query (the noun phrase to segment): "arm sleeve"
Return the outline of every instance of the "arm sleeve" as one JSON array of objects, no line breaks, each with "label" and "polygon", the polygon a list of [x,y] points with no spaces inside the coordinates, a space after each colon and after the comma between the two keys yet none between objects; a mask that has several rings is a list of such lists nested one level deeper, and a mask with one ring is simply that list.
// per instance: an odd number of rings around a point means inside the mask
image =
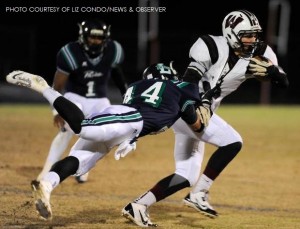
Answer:
[{"label": "arm sleeve", "polygon": [[278,60],[276,55],[272,48],[269,46],[268,45],[265,51],[264,56],[268,58],[268,59],[274,64],[271,66],[267,69],[269,77],[271,78],[271,82],[275,84],[277,86],[281,88],[286,88],[289,86],[289,82],[286,74],[282,68],[278,65]]},{"label": "arm sleeve", "polygon": [[287,88],[289,86],[289,82],[285,72],[278,66],[273,65],[268,68],[268,74],[271,79],[271,82],[278,86],[278,87],[283,88]]},{"label": "arm sleeve", "polygon": [[190,125],[195,123],[197,120],[197,116],[196,111],[194,105],[195,104],[189,104],[189,106],[188,104],[183,112],[182,110],[182,116],[181,116],[184,121],[188,124]]},{"label": "arm sleeve", "polygon": [[198,84],[202,77],[202,73],[196,68],[192,66],[189,66],[186,70],[183,76],[183,81],[191,83],[198,85]]}]

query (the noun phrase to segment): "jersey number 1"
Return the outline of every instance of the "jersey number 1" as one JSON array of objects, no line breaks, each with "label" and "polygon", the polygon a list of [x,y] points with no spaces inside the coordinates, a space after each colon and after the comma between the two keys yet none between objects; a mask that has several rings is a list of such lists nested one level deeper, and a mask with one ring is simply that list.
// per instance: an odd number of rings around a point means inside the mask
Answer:
[{"label": "jersey number 1", "polygon": [[96,95],[94,91],[94,81],[89,81],[87,84],[87,90],[86,97],[91,97]]}]

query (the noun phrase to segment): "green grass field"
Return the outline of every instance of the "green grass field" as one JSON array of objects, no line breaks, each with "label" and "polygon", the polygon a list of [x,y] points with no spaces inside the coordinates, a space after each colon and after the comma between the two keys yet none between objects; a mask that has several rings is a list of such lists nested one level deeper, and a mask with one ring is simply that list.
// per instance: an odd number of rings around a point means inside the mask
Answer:
[{"label": "green grass field", "polygon": [[[0,139],[0,228],[56,228],[138,228],[121,216],[121,209],[130,201],[150,188],[160,179],[174,171],[173,151],[174,139],[172,129],[157,136],[146,136],[138,141],[137,150],[122,160],[115,161],[112,153],[98,163],[90,173],[89,181],[81,185],[77,184],[73,178],[69,178],[53,191],[51,198],[53,214],[53,219],[50,223],[39,219],[35,211],[31,194],[30,181],[36,177],[42,168],[45,159],[52,139],[56,134],[56,130],[52,124],[52,116],[49,106],[43,105],[0,105]],[[193,228],[211,229],[228,228],[250,228],[293,229],[300,228],[300,106],[223,106],[217,112],[237,130],[243,137],[244,145],[242,150],[216,181],[211,189],[210,202],[221,215],[216,219],[210,219],[183,205],[182,199],[190,189],[185,189],[151,207],[150,214],[152,221],[159,224],[160,228],[184,229]],[[207,145],[203,168],[215,148]]]}]

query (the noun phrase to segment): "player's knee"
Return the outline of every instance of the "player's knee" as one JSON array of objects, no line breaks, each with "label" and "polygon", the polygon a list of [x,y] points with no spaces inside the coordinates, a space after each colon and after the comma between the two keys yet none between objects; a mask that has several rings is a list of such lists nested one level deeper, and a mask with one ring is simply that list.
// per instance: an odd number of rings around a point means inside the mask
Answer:
[{"label": "player's knee", "polygon": [[50,171],[56,172],[59,176],[60,178],[60,182],[61,182],[69,176],[75,174],[79,166],[79,161],[76,157],[70,156],[67,157],[55,163],[52,167]]},{"label": "player's knee", "polygon": [[232,150],[234,153],[235,151],[237,155],[238,151],[239,153],[242,148],[243,143],[239,141],[240,142],[236,142],[232,144],[231,145]]},{"label": "player's knee", "polygon": [[193,151],[193,153],[188,156],[186,154],[186,158],[176,159],[176,168],[175,173],[187,179],[190,184],[190,186],[192,186],[196,183],[201,170],[201,166],[203,157],[203,150],[199,150],[201,151]]},{"label": "player's knee", "polygon": [[[225,146],[219,148],[220,154],[221,157],[225,157],[231,160],[239,153],[242,147],[242,142],[238,142],[240,141],[236,142],[235,142]],[[224,153],[225,152],[227,153]]]},{"label": "player's knee", "polygon": [[[188,181],[190,187],[194,185],[197,181],[200,171],[200,164],[199,166],[198,165],[196,170],[195,166],[196,166],[196,162],[195,165],[193,167],[195,169],[190,170],[189,168],[186,168],[186,171],[182,171],[182,170],[180,171],[176,170],[175,173],[176,174],[184,178]],[[198,166],[199,168],[198,170]]]},{"label": "player's knee", "polygon": [[236,133],[229,134],[228,138],[224,138],[229,140],[225,141],[222,142],[224,143],[220,144],[224,146],[233,144],[235,145],[234,147],[238,148],[239,146],[238,147],[239,143],[242,147],[243,141],[243,140],[241,136],[238,132],[234,132]]}]

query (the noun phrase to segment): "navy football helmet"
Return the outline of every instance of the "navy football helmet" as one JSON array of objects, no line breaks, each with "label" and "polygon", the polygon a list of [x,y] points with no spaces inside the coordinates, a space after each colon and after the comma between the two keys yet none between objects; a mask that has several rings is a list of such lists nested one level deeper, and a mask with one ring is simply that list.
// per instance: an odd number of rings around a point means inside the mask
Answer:
[{"label": "navy football helmet", "polygon": [[[79,42],[88,55],[93,58],[101,54],[103,51],[105,47],[107,40],[110,36],[110,26],[106,25],[103,21],[95,19],[91,20],[86,20],[82,21],[79,25]],[[98,39],[103,41],[99,44],[90,43],[88,40],[88,37]]]},{"label": "navy football helmet", "polygon": [[179,80],[178,73],[173,66],[173,61],[171,61],[169,65],[165,65],[164,63],[157,63],[150,66],[145,69],[143,73],[143,79],[154,79],[173,80]]}]

